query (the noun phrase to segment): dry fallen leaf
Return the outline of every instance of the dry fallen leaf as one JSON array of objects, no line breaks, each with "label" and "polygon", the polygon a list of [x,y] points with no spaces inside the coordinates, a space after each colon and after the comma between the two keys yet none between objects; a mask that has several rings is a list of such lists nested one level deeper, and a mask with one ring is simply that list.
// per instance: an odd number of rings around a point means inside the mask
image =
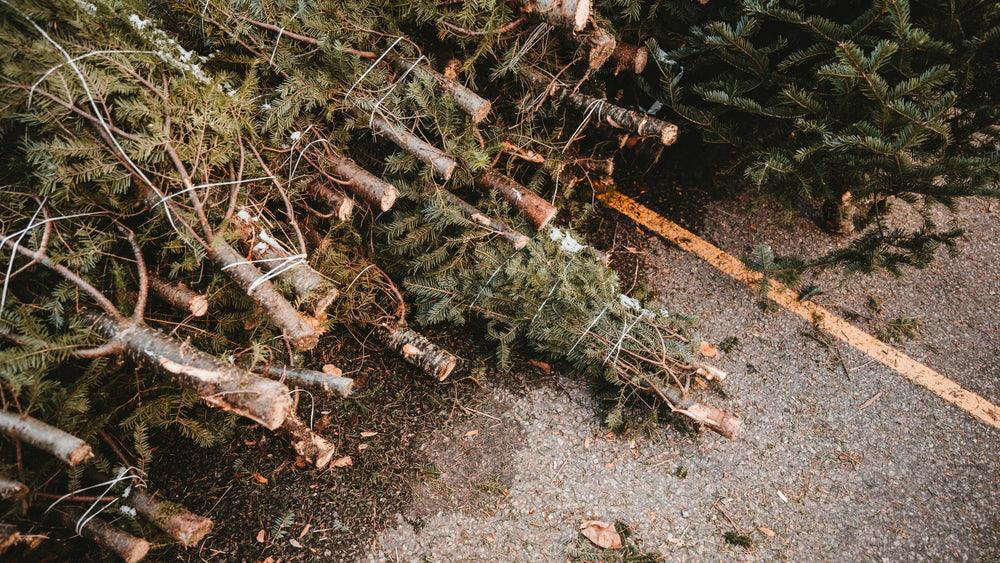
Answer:
[{"label": "dry fallen leaf", "polygon": [[341,377],[343,374],[342,370],[338,367],[331,364],[326,364],[322,366],[322,372],[328,375],[337,377]]},{"label": "dry fallen leaf", "polygon": [[353,464],[352,458],[349,456],[345,456],[332,462],[332,467],[345,467],[352,466]]},{"label": "dry fallen leaf", "polygon": [[616,529],[613,523],[604,521],[586,520],[581,523],[581,530],[582,534],[598,546],[607,549],[622,549],[621,538]]},{"label": "dry fallen leaf", "polygon": [[307,534],[311,528],[311,524],[307,523],[304,527],[303,529],[298,536],[298,538],[301,538]]},{"label": "dry fallen leaf", "polygon": [[301,543],[294,539],[289,539],[289,544],[297,548],[302,548],[303,546]]},{"label": "dry fallen leaf", "polygon": [[405,344],[402,348],[403,355],[406,356],[418,355],[421,354],[421,350],[415,346],[409,344]]},{"label": "dry fallen leaf", "polygon": [[769,537],[773,537],[776,535],[774,531],[766,527],[758,527],[757,529],[766,536]]},{"label": "dry fallen leaf", "polygon": [[363,443],[358,445],[358,450],[361,451],[366,449],[369,447],[367,443]]},{"label": "dry fallen leaf", "polygon": [[549,375],[551,372],[551,366],[545,362],[529,359],[529,363],[530,363],[534,366],[539,369],[544,373]]},{"label": "dry fallen leaf", "polygon": [[363,438],[367,438],[375,436],[379,433],[377,432],[368,431],[364,432],[361,432],[360,436]]},{"label": "dry fallen leaf", "polygon": [[262,484],[266,484],[268,483],[268,479],[260,474],[261,473],[254,473],[253,476],[256,481]]},{"label": "dry fallen leaf", "polygon": [[467,438],[475,436],[479,433],[479,429],[474,429],[476,430],[471,430],[465,433],[463,436]]},{"label": "dry fallen leaf", "polygon": [[256,541],[260,543],[264,543],[266,538],[266,534],[265,530],[261,529],[258,533],[256,537]]},{"label": "dry fallen leaf", "polygon": [[702,341],[700,345],[700,350],[701,354],[707,358],[714,358],[718,355],[718,351],[713,345],[706,341]]}]

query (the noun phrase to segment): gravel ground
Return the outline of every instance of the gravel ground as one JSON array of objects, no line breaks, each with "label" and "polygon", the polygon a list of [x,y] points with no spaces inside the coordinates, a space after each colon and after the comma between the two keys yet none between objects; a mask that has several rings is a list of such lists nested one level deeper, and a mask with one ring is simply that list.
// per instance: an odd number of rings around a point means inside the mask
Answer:
[{"label": "gravel ground", "polygon": [[[565,561],[579,537],[579,522],[591,518],[628,521],[641,548],[678,561],[1000,561],[1000,433],[842,343],[823,344],[805,335],[812,327],[787,310],[766,311],[758,295],[705,263],[645,234],[646,280],[666,308],[699,315],[702,335],[714,344],[735,336],[739,344],[714,363],[732,374],[717,404],[745,418],[742,436],[732,442],[707,432],[693,435],[670,425],[614,436],[602,425],[590,383],[556,377],[551,384],[515,393],[498,386],[488,402],[419,446],[428,461],[426,477],[415,489],[413,505],[397,517],[399,525],[382,533],[362,561]],[[841,288],[832,274],[811,281],[826,291],[815,300],[874,334],[902,314],[921,319],[921,334],[896,346],[997,405],[1000,393],[1000,218],[995,205],[973,200],[961,213],[971,237],[961,243],[960,258],[942,258],[932,267],[897,280],[884,276],[854,280]],[[835,247],[836,242],[807,220],[773,221],[781,214],[765,208],[747,217],[736,202],[709,204],[709,219],[700,235],[739,257],[752,245],[766,240],[780,253]],[[750,548],[725,541],[725,532],[739,532],[753,539]],[[876,314],[868,305],[872,297],[882,306]]]}]

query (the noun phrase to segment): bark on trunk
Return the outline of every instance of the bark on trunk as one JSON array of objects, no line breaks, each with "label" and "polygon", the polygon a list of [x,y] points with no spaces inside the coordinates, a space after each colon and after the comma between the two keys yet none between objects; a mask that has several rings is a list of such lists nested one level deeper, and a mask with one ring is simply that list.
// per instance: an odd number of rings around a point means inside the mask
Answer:
[{"label": "bark on trunk", "polygon": [[20,533],[16,526],[4,523],[0,523],[0,556],[8,549],[20,541]]},{"label": "bark on trunk", "polygon": [[205,315],[208,309],[208,300],[202,295],[188,288],[183,284],[176,284],[152,274],[148,274],[148,281],[150,289],[163,300],[176,308],[189,311],[193,316],[198,317]]},{"label": "bark on trunk", "polygon": [[592,159],[587,158],[583,159],[577,159],[576,164],[587,170],[599,173],[608,176],[612,176],[614,169],[614,161],[612,158],[600,159]]},{"label": "bark on trunk", "polygon": [[55,427],[28,416],[22,416],[16,413],[4,411],[0,411],[0,432],[12,438],[22,441],[47,452],[72,467],[93,457],[92,449],[82,440]]},{"label": "bark on trunk", "polygon": [[268,271],[276,274],[278,278],[289,283],[302,308],[312,317],[322,320],[326,318],[325,311],[339,295],[337,288],[317,271],[302,260],[289,261],[289,255],[266,230],[258,229],[257,242],[251,249],[251,257],[258,262]]},{"label": "bark on trunk", "polygon": [[403,324],[393,327],[382,327],[377,331],[380,338],[388,347],[402,355],[405,360],[441,381],[445,380],[456,366],[457,358],[449,352],[440,348],[418,333]]},{"label": "bark on trunk", "polygon": [[280,383],[254,375],[240,368],[228,365],[208,354],[142,323],[119,326],[108,315],[94,314],[95,329],[109,338],[120,342],[125,352],[136,364],[169,378],[179,385],[196,393],[209,404],[234,412],[252,420],[271,430],[277,429],[292,411],[293,401],[286,386]]},{"label": "bark on trunk", "polygon": [[[331,189],[318,183],[313,183],[307,189],[308,195],[314,200],[322,203],[330,208],[337,219],[341,221],[346,221],[351,217],[354,205],[354,201],[345,194]],[[381,201],[378,206],[381,208]]]},{"label": "bark on trunk", "polygon": [[376,113],[372,121],[372,125],[374,130],[389,137],[398,146],[424,163],[429,165],[432,169],[442,180],[447,181],[451,176],[457,164],[456,160],[450,155],[423,141],[409,132],[395,126],[380,115]]},{"label": "bark on trunk", "polygon": [[648,49],[644,46],[618,43],[615,48],[611,58],[615,65],[614,74],[616,75],[622,72],[638,74],[642,73],[648,61]]},{"label": "bark on trunk", "polygon": [[220,237],[216,237],[213,245],[208,251],[209,256],[218,267],[223,270],[253,299],[262,307],[272,321],[278,326],[294,348],[300,350],[311,350],[318,342],[318,332],[277,290],[269,281],[260,279],[264,276],[259,269],[245,260]]},{"label": "bark on trunk", "polygon": [[[384,212],[390,210],[398,196],[398,190],[391,184],[374,175],[358,165],[352,159],[336,156],[327,157],[332,167],[333,173],[347,183],[347,189],[370,205]],[[381,119],[376,117],[376,123]],[[386,122],[386,126],[392,127]]]},{"label": "bark on trunk", "polygon": [[[414,70],[425,74],[433,80],[439,92],[443,93],[453,99],[458,107],[472,117],[473,122],[478,124],[490,113],[491,103],[456,81],[441,74],[425,66],[418,64]],[[414,62],[392,57],[391,62],[397,72],[404,73],[412,66]]]},{"label": "bark on trunk", "polygon": [[483,214],[475,207],[462,200],[447,190],[441,189],[440,191],[446,202],[459,208],[469,219],[485,228],[493,231],[500,235],[517,249],[524,247],[529,241],[528,237],[498,221]]},{"label": "bark on trunk", "polygon": [[604,29],[600,27],[595,27],[593,33],[589,36],[587,40],[590,46],[590,50],[588,56],[588,65],[589,69],[594,70],[601,68],[613,55],[615,51],[617,43],[614,37]]},{"label": "bark on trunk", "polygon": [[320,470],[327,466],[336,452],[334,445],[314,432],[296,416],[292,415],[285,421],[280,430],[291,439],[294,450],[308,462],[315,465]]},{"label": "bark on trunk", "polygon": [[591,0],[514,0],[514,4],[526,13],[536,13],[544,21],[556,27],[569,28],[576,32],[584,30],[590,14]]},{"label": "bark on trunk", "polygon": [[[601,122],[633,133],[643,137],[655,137],[664,145],[672,145],[677,139],[677,129],[676,125],[660,120],[643,113],[630,110],[613,105],[604,100],[583,94],[575,93],[571,90],[554,83],[550,86],[552,94],[558,99],[584,114],[591,112],[597,116]],[[521,67],[520,72],[534,84],[549,87],[551,80],[541,73],[526,67]]]},{"label": "bark on trunk", "polygon": [[557,214],[557,209],[537,195],[510,178],[492,169],[476,179],[475,182],[480,188],[496,190],[511,204],[519,211],[525,215],[529,221],[537,230],[541,230]]},{"label": "bark on trunk", "polygon": [[19,500],[25,496],[29,489],[26,485],[18,481],[10,479],[5,476],[0,475],[0,500],[5,501],[15,501]]},{"label": "bark on trunk", "polygon": [[[106,549],[113,552],[127,563],[134,563],[144,559],[151,545],[146,541],[132,535],[100,519],[101,518],[89,518],[79,531],[81,536],[96,543]],[[84,513],[81,509],[69,508],[64,512],[59,512],[60,516],[67,527],[76,530],[79,522]]]},{"label": "bark on trunk", "polygon": [[139,489],[130,502],[135,511],[186,547],[194,546],[202,540],[211,530],[214,523],[209,519],[192,513],[182,505],[174,502],[164,500],[144,489]]},{"label": "bark on trunk", "polygon": [[330,375],[324,372],[275,364],[268,364],[255,369],[260,371],[269,377],[290,385],[323,391],[329,394],[335,394],[341,397],[348,397],[353,389],[354,379]]}]

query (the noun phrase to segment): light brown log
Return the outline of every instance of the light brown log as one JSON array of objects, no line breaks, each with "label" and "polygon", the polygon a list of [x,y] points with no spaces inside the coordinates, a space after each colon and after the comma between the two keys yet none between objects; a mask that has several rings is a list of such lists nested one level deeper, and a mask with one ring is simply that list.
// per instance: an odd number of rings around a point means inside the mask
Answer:
[{"label": "light brown log", "polygon": [[508,227],[503,223],[484,214],[475,207],[462,200],[447,190],[441,189],[440,192],[444,200],[448,203],[460,209],[463,214],[475,223],[500,235],[515,248],[519,249],[525,246],[529,241],[528,237],[521,233]]},{"label": "light brown log", "polygon": [[300,258],[293,262],[289,261],[289,255],[265,229],[258,229],[256,242],[251,249],[251,257],[269,272],[277,271],[278,278],[289,283],[302,308],[312,317],[322,320],[326,318],[325,310],[337,299],[339,293],[334,284]]},{"label": "light brown log", "polygon": [[217,266],[224,271],[256,302],[262,307],[272,322],[281,329],[285,337],[296,350],[309,350],[316,346],[319,337],[316,330],[281,294],[269,281],[258,282],[264,274],[257,267],[249,263],[220,237],[215,237],[212,247],[208,249],[208,255]]},{"label": "light brown log", "polygon": [[524,12],[537,14],[542,20],[556,27],[567,28],[577,31],[582,31],[585,27],[590,14],[591,0],[514,0],[514,4]]},{"label": "light brown log", "polygon": [[[114,553],[127,563],[134,563],[143,559],[149,551],[150,545],[147,541],[129,534],[97,517],[91,518],[89,516],[79,533],[83,537]],[[59,513],[64,525],[74,530],[77,530],[78,523],[85,513],[81,510],[76,508],[68,508]]]},{"label": "light brown log", "polygon": [[[436,86],[437,90],[453,99],[458,107],[472,117],[473,122],[478,124],[489,114],[491,107],[491,102],[485,99],[453,79],[445,76],[424,65],[418,64],[412,72],[420,72],[432,79]],[[413,65],[412,61],[396,58],[389,59],[397,72],[404,73]]]},{"label": "light brown log", "polygon": [[165,500],[154,494],[144,489],[139,489],[129,502],[136,512],[165,532],[186,547],[191,547],[197,544],[211,531],[213,524],[212,520],[192,513],[181,504]]},{"label": "light brown log", "polygon": [[595,27],[592,32],[587,38],[590,49],[588,55],[588,65],[589,69],[594,70],[601,68],[611,58],[615,51],[617,43],[614,37],[604,29],[600,27]]},{"label": "light brown log", "polygon": [[613,158],[597,159],[584,158],[582,159],[577,159],[576,164],[587,170],[596,172],[608,176],[613,175],[614,167],[614,162]]},{"label": "light brown log", "polygon": [[23,416],[14,412],[0,411],[0,432],[14,439],[19,440],[47,452],[70,466],[74,466],[93,457],[92,449],[82,440],[57,428],[29,416]]},{"label": "light brown log", "polygon": [[[398,190],[392,185],[359,166],[352,159],[332,155],[327,157],[333,173],[346,183],[347,189],[370,205],[382,211],[388,211],[393,205],[398,195]],[[379,123],[378,118],[375,123]]]},{"label": "light brown log", "polygon": [[7,478],[6,476],[0,475],[0,500],[5,501],[10,500],[15,501],[19,500],[25,496],[29,490],[26,485],[18,481]]},{"label": "light brown log", "polygon": [[444,381],[450,374],[457,363],[457,358],[449,352],[440,348],[431,342],[425,337],[403,324],[392,327],[382,327],[376,332],[381,340],[391,349],[401,354],[406,361],[428,373],[440,381]]},{"label": "light brown log", "polygon": [[295,450],[303,459],[321,469],[327,466],[336,452],[335,446],[325,439],[314,432],[296,416],[292,414],[279,429],[282,433],[289,437]]},{"label": "light brown log", "polygon": [[94,313],[90,315],[98,332],[121,343],[126,355],[139,366],[164,376],[181,386],[194,392],[208,404],[233,412],[252,420],[271,430],[277,429],[292,411],[293,401],[286,386],[278,382],[254,375],[240,368],[229,365],[208,354],[142,323],[119,326],[108,315]]},{"label": "light brown log", "polygon": [[611,59],[614,63],[615,67],[613,73],[617,75],[622,72],[638,74],[642,73],[648,61],[649,52],[645,46],[622,43],[618,43],[613,52]]},{"label": "light brown log", "polygon": [[450,178],[458,162],[453,157],[420,139],[411,133],[392,124],[382,116],[376,113],[372,120],[372,126],[374,130],[388,137],[394,143],[419,160],[430,166],[437,176],[446,181]]},{"label": "light brown log", "polygon": [[193,316],[198,317],[205,315],[208,309],[208,300],[202,295],[188,288],[183,284],[174,283],[152,274],[148,274],[149,287],[156,295],[169,304],[179,309],[189,311]]},{"label": "light brown log", "polygon": [[547,87],[556,99],[564,102],[577,111],[585,114],[590,113],[597,116],[601,122],[630,132],[642,137],[655,137],[664,145],[671,145],[677,140],[677,126],[640,112],[630,110],[611,104],[606,101],[573,91],[554,82],[538,71],[522,66],[519,72],[535,85]]},{"label": "light brown log", "polygon": [[276,364],[266,364],[255,369],[274,379],[295,386],[323,391],[329,394],[335,394],[341,397],[348,397],[353,389],[354,379],[332,375],[319,371]]},{"label": "light brown log", "polygon": [[[307,187],[307,192],[312,199],[322,203],[331,209],[335,217],[341,221],[347,221],[351,216],[353,211],[354,203],[353,199],[341,192],[333,190],[318,183],[313,183]],[[381,208],[381,200],[378,207]]]},{"label": "light brown log", "polygon": [[500,172],[490,169],[484,174],[476,178],[475,182],[480,188],[496,190],[507,201],[519,211],[524,214],[529,221],[537,230],[541,230],[557,214],[557,209],[536,194]]},{"label": "light brown log", "polygon": [[16,526],[4,523],[0,523],[0,556],[8,549],[20,541],[20,533]]}]

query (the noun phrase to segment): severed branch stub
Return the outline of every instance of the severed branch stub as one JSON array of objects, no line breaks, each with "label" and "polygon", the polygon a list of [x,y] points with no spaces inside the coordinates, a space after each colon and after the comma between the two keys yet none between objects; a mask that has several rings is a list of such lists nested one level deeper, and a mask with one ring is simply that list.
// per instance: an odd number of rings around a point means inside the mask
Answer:
[{"label": "severed branch stub", "polygon": [[513,4],[522,10],[523,12],[537,14],[540,19],[556,27],[567,28],[578,32],[584,29],[590,16],[591,6],[591,0],[513,0]]},{"label": "severed branch stub", "polygon": [[335,155],[328,151],[325,159],[331,166],[333,174],[341,179],[349,191],[370,205],[384,212],[389,210],[394,204],[398,196],[398,190],[391,184],[369,172],[358,165],[351,159]]},{"label": "severed branch stub", "polygon": [[0,432],[14,439],[27,443],[48,453],[72,467],[78,465],[94,456],[89,445],[80,439],[55,427],[29,416],[6,411],[0,411]]},{"label": "severed branch stub", "polygon": [[130,500],[130,504],[138,513],[186,547],[191,547],[197,544],[211,531],[213,524],[212,520],[192,513],[182,505],[175,502],[165,500],[141,487]]},{"label": "severed branch stub", "polygon": [[576,92],[560,85],[538,71],[522,66],[519,72],[532,83],[549,89],[556,99],[564,102],[577,111],[587,114],[592,112],[598,116],[600,121],[616,128],[625,130],[642,137],[656,137],[662,145],[671,145],[676,141],[678,130],[676,125],[658,119],[643,113],[613,105],[604,100]]},{"label": "severed branch stub", "polygon": [[287,418],[280,428],[280,432],[290,438],[294,449],[303,459],[321,469],[327,466],[336,452],[334,445],[314,432],[294,414]]},{"label": "severed branch stub", "polygon": [[382,326],[376,331],[378,336],[388,347],[402,355],[406,361],[430,374],[440,381],[444,381],[450,374],[458,362],[454,355],[430,342],[427,338],[400,322],[397,326]]},{"label": "severed branch stub", "polygon": [[276,364],[268,364],[252,369],[261,372],[270,378],[276,379],[294,386],[323,391],[329,394],[335,394],[341,397],[348,397],[353,390],[354,380],[350,378],[332,375],[319,371]]},{"label": "severed branch stub", "polygon": [[467,217],[475,223],[498,234],[515,248],[519,249],[525,246],[529,240],[527,236],[517,231],[512,229],[503,223],[484,214],[475,207],[446,190],[440,188],[439,192],[447,203],[456,207]]},{"label": "severed branch stub", "polygon": [[536,194],[505,175],[492,169],[475,179],[476,185],[483,189],[494,189],[507,201],[523,214],[537,230],[541,230],[557,214],[557,209]]},{"label": "severed branch stub", "polygon": [[[428,76],[435,84],[438,90],[452,98],[456,104],[460,108],[472,118],[473,122],[478,124],[488,115],[491,109],[491,103],[455,80],[447,77],[426,66],[417,64],[415,70]],[[396,72],[406,73],[414,63],[400,58],[391,58],[390,61]]]},{"label": "severed branch stub", "polygon": [[[347,195],[329,188],[318,183],[313,183],[307,187],[306,192],[314,200],[322,203],[332,210],[332,215],[341,221],[345,221],[349,219],[353,213],[354,201]],[[381,201],[379,205],[381,208]]]},{"label": "severed branch stub", "polygon": [[81,536],[116,554],[127,563],[135,563],[142,560],[148,553],[150,545],[146,540],[134,536],[96,517],[87,517],[81,528],[79,522],[84,516],[84,512],[76,508],[68,508],[58,513],[65,526],[78,531]]},{"label": "severed branch stub", "polygon": [[648,61],[649,52],[645,46],[628,44],[619,42],[615,47],[611,57],[614,67],[613,73],[617,75],[622,72],[627,72],[637,74],[641,74],[644,70]]},{"label": "severed branch stub", "polygon": [[142,323],[119,324],[105,314],[90,314],[96,331],[120,343],[127,356],[140,366],[167,377],[181,386],[194,392],[209,404],[238,414],[256,422],[271,430],[277,429],[292,411],[293,401],[286,386],[278,382],[254,375],[240,368],[229,365],[208,354]]},{"label": "severed branch stub", "polygon": [[148,279],[150,289],[165,302],[179,309],[188,311],[195,317],[206,315],[208,308],[208,301],[206,297],[190,289],[183,284],[174,283],[150,273]]}]

